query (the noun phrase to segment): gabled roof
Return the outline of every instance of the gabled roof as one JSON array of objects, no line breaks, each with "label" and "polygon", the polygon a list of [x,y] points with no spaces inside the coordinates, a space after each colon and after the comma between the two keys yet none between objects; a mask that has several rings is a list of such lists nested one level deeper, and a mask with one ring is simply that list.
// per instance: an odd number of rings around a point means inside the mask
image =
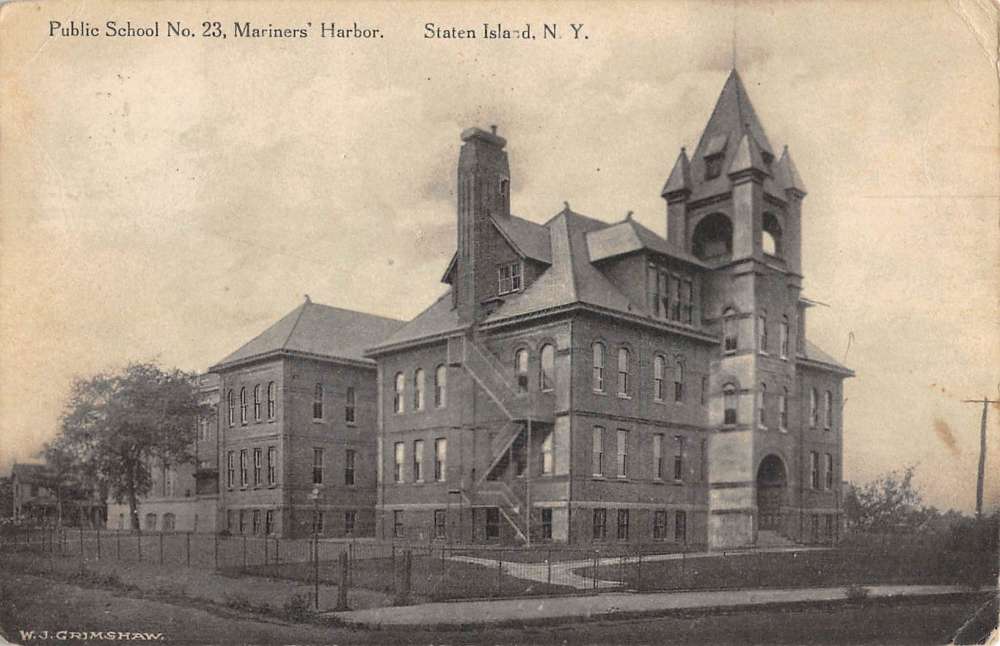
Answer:
[{"label": "gabled roof", "polygon": [[209,369],[214,372],[232,365],[281,353],[297,353],[338,360],[371,362],[363,354],[364,349],[380,342],[404,325],[402,321],[314,303],[307,298],[304,303],[283,317],[259,335]]},{"label": "gabled roof", "polygon": [[[491,216],[490,219],[497,230],[520,256],[546,264],[551,264],[551,252],[548,233],[544,226],[517,216],[511,215],[507,217],[496,218]],[[452,256],[440,282],[451,284],[457,261],[457,253]]]},{"label": "gabled roof", "polygon": [[590,261],[595,262],[643,250],[680,260],[703,269],[707,266],[695,257],[677,249],[666,240],[636,221],[629,218],[619,223],[589,232],[586,237]]},{"label": "gabled roof", "polygon": [[[770,176],[771,171],[763,157],[775,158],[773,149],[738,73],[734,68],[726,81],[690,161],[690,175],[692,186],[692,201],[728,192],[732,186],[727,173],[754,167],[765,174],[764,186],[767,191],[780,197]],[[717,154],[723,155],[722,173],[713,179],[705,179],[705,158]]]}]

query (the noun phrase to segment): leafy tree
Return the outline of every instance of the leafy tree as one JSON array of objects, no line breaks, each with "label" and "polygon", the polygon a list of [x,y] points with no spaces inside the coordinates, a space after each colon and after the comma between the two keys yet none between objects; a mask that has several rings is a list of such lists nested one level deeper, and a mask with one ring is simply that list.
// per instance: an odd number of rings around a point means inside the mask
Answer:
[{"label": "leafy tree", "polygon": [[921,505],[922,496],[912,481],[916,466],[911,464],[900,471],[891,471],[872,481],[859,486],[851,483],[844,500],[844,508],[848,523],[853,528],[860,531],[886,531],[917,527],[926,520],[927,512]]},{"label": "leafy tree", "polygon": [[62,418],[62,433],[55,443],[57,457],[69,456],[84,478],[100,483],[117,502],[128,501],[132,528],[139,529],[137,510],[139,498],[148,494],[152,485],[152,467],[159,463],[180,464],[194,461],[191,450],[195,437],[197,419],[209,411],[200,402],[193,375],[178,370],[166,371],[151,363],[132,363],[120,373],[101,374],[74,381],[69,401]]},{"label": "leafy tree", "polygon": [[13,516],[13,485],[10,477],[0,477],[0,519],[11,517]]}]

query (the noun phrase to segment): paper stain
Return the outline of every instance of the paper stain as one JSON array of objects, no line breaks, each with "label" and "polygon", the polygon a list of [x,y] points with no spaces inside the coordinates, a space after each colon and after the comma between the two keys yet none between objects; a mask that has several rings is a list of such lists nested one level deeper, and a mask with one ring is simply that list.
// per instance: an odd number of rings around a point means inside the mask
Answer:
[{"label": "paper stain", "polygon": [[958,456],[961,452],[957,444],[957,441],[953,432],[949,425],[943,420],[939,418],[935,418],[933,426],[935,432],[938,437],[946,446],[953,455]]}]

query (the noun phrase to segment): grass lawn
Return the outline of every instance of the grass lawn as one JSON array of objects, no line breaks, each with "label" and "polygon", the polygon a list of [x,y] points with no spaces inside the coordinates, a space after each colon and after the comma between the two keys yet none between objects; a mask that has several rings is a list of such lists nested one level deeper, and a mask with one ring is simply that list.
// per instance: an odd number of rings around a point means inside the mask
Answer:
[{"label": "grass lawn", "polygon": [[[853,584],[893,583],[898,584],[967,584],[975,582],[984,587],[997,579],[997,554],[974,552],[929,551],[919,548],[902,548],[894,550],[872,550],[840,549],[783,553],[741,553],[725,556],[666,561],[646,561],[641,564],[616,564],[599,567],[597,574],[600,579],[622,581],[631,589],[650,590],[779,587],[825,587]],[[580,574],[591,577],[594,567],[577,570]]]}]

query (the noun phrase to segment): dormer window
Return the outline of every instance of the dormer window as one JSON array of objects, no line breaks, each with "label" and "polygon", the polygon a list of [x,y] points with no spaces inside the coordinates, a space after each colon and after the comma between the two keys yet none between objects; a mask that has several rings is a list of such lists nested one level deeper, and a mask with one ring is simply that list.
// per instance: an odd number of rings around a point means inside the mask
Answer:
[{"label": "dormer window", "polygon": [[720,153],[705,157],[705,180],[711,180],[721,176],[724,155]]},{"label": "dormer window", "polygon": [[770,168],[773,161],[773,155],[766,151],[762,151],[761,154],[763,160],[768,169]]},{"label": "dormer window", "polygon": [[501,295],[520,291],[523,285],[522,276],[522,265],[520,261],[504,264],[498,267],[498,294]]}]

